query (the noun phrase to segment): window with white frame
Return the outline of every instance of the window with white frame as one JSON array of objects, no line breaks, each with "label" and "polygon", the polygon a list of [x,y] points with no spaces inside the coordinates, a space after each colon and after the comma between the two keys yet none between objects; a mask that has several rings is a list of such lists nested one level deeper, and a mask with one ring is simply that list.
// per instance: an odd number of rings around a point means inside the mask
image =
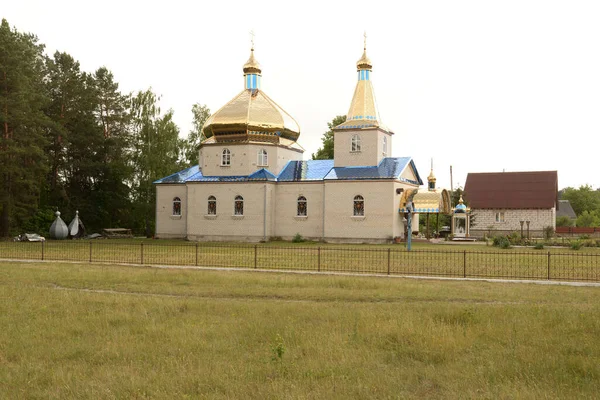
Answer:
[{"label": "window with white frame", "polygon": [[181,216],[181,200],[179,197],[175,197],[174,199],[173,197],[172,208],[172,215],[175,216]]},{"label": "window with white frame", "polygon": [[383,155],[386,156],[387,156],[387,137],[385,136],[383,136]]},{"label": "window with white frame", "polygon": [[258,152],[258,166],[268,166],[268,155],[266,150],[264,149],[260,149]]},{"label": "window with white frame", "polygon": [[216,215],[217,213],[217,204],[216,197],[211,195],[211,196],[208,197],[208,215]]},{"label": "window with white frame", "polygon": [[297,216],[307,216],[307,199],[303,196],[299,196],[297,200]]},{"label": "window with white frame", "polygon": [[225,149],[222,151],[221,166],[230,166],[231,164],[231,153],[229,149]]},{"label": "window with white frame", "polygon": [[353,210],[353,215],[356,216],[364,216],[364,200],[363,196],[359,195],[358,195],[354,197]]},{"label": "window with white frame", "polygon": [[237,215],[242,216],[244,213],[244,201],[243,197],[238,195],[238,196],[235,197],[234,204],[234,215]]},{"label": "window with white frame", "polygon": [[505,213],[503,212],[496,212],[495,217],[496,222],[505,222]]},{"label": "window with white frame", "polygon": [[352,136],[351,143],[351,151],[354,152],[360,152],[361,150],[361,145],[360,136],[357,134],[356,134]]}]

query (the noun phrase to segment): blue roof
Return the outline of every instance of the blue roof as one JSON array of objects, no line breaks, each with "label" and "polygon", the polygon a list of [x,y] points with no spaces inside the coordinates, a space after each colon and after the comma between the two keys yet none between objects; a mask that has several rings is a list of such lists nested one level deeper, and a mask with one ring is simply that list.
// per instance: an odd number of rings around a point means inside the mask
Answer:
[{"label": "blue roof", "polygon": [[[422,185],[423,183],[417,171],[413,161],[410,157],[389,157],[382,159],[378,166],[334,167],[334,160],[321,160],[289,161],[278,176],[263,168],[247,176],[204,176],[197,165],[153,182],[156,184],[167,183],[202,182],[227,182],[250,181],[277,181],[286,182],[334,180],[396,179],[417,185]],[[399,177],[407,167],[412,168],[416,176],[416,181]]]},{"label": "blue roof", "polygon": [[154,184],[171,183],[202,182],[227,182],[250,181],[274,181],[278,178],[269,171],[263,168],[247,176],[204,176],[197,165],[155,181]]},{"label": "blue roof", "polygon": [[[417,171],[413,161],[410,157],[387,157],[382,159],[378,166],[334,167],[327,175],[324,179],[329,180],[349,180],[372,179],[399,179],[417,185],[422,185],[423,183]],[[401,174],[409,165],[415,173],[417,179],[416,181],[400,178]]]},{"label": "blue roof", "polygon": [[308,160],[304,161],[289,161],[278,176],[277,181],[306,181],[323,180],[328,173],[330,172],[334,165],[334,160]]}]

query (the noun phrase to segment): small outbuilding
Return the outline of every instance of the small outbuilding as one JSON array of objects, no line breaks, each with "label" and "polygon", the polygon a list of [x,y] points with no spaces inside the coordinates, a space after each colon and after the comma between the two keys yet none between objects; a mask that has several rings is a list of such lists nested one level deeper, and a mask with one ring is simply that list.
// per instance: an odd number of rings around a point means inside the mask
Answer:
[{"label": "small outbuilding", "polygon": [[542,237],[546,227],[556,228],[556,213],[559,207],[557,171],[530,171],[526,172],[468,173],[464,192],[466,201],[469,205],[473,216],[471,220],[470,237],[481,237],[486,234],[507,234],[525,231],[532,237]]}]

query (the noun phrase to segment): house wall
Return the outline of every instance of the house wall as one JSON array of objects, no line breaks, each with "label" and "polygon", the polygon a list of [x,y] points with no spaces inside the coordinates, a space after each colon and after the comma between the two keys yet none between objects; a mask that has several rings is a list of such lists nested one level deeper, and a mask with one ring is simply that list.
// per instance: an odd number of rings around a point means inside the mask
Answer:
[{"label": "house wall", "polygon": [[[273,235],[274,215],[271,211],[274,206],[274,200],[275,190],[274,183],[269,182],[225,183],[204,183],[188,183],[189,210],[188,214],[188,232],[187,236],[188,240],[214,241],[223,240],[246,241],[260,241]],[[241,195],[244,200],[244,216],[234,215],[234,200],[237,195]],[[208,215],[208,198],[211,194],[217,198],[217,215]],[[267,211],[265,216],[265,198]]]},{"label": "house wall", "polygon": [[[343,130],[335,131],[334,150],[335,154],[334,167],[355,166],[374,166],[378,165],[381,159],[391,154],[392,135],[379,129],[366,129],[362,130]],[[361,150],[352,152],[352,137],[356,134],[360,136]],[[388,141],[388,146],[387,155],[383,155],[383,137],[386,136]]]},{"label": "house wall", "polygon": [[[397,201],[400,197],[395,195],[395,188],[403,185],[392,181],[379,182],[375,181],[325,181],[325,240],[332,242],[385,242],[390,241],[396,236],[401,236],[400,231],[403,225],[398,210]],[[353,216],[353,204],[355,195],[363,196],[365,203],[365,213],[363,217]]]},{"label": "house wall", "polygon": [[[323,232],[323,192],[324,186],[322,181],[317,182],[289,183],[278,183],[276,191],[275,212],[276,222],[274,231],[274,235],[282,238],[285,240],[291,240],[298,232],[305,238],[313,240],[321,240]],[[307,200],[307,217],[297,216],[297,201],[299,196],[304,196]]]},{"label": "house wall", "polygon": [[[297,149],[293,149],[269,143],[260,144],[232,143],[223,144],[220,143],[216,144],[207,144],[200,147],[199,154],[199,162],[204,176],[247,176],[260,169],[265,168],[277,176],[287,162],[291,160],[301,160],[303,151]],[[268,165],[264,166],[258,164],[258,151],[261,149],[267,150],[268,159]],[[231,153],[231,165],[227,166],[221,166],[222,156],[222,151],[227,148]]]},{"label": "house wall", "polygon": [[[185,184],[165,184],[161,185],[156,185],[156,219],[155,236],[159,238],[186,238],[186,222],[188,206],[187,195],[187,188]],[[181,216],[172,216],[173,206],[173,199],[178,196],[181,200]]]},{"label": "house wall", "polygon": [[[471,212],[474,217],[474,224],[470,229],[471,236],[480,237],[491,234],[508,234],[512,232],[521,232],[521,228],[520,221],[530,221],[530,236],[535,237],[539,237],[543,236],[543,231],[545,227],[550,226],[556,228],[555,208],[549,209],[473,209]],[[496,222],[496,213],[504,211],[504,222]],[[527,225],[525,222],[523,228],[525,235],[527,231]]]}]

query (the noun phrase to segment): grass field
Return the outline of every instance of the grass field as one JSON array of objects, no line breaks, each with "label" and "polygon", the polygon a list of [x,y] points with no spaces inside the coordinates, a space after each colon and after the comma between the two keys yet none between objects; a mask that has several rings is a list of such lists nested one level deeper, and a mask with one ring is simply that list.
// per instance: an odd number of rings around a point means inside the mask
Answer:
[{"label": "grass field", "polygon": [[0,271],[0,398],[274,398],[597,398],[600,379],[600,288],[448,281],[423,281],[402,279],[193,270],[178,270],[87,264],[1,262]]},{"label": "grass field", "polygon": [[341,245],[317,243],[306,243],[272,242],[263,244],[235,243],[194,243],[183,241],[143,240],[100,240],[96,241],[51,241],[44,243],[22,243],[0,242],[0,258],[125,263],[153,265],[174,265],[209,266],[287,270],[329,271],[405,275],[505,278],[525,279],[600,281],[600,248],[583,248],[578,251],[556,248],[537,250],[526,248],[501,249],[484,245],[436,245],[416,243],[413,251],[407,252],[403,245]]}]

